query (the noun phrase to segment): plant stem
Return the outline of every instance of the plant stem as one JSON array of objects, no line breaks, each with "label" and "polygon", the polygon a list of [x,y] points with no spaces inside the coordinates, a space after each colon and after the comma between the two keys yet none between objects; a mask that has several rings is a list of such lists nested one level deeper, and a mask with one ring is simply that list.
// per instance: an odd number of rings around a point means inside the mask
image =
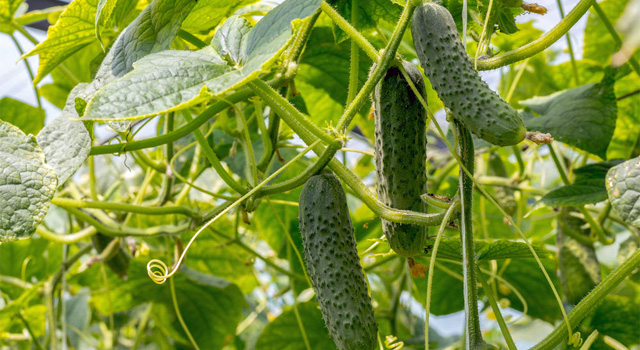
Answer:
[{"label": "plant stem", "polygon": [[369,76],[363,87],[358,93],[353,101],[348,106],[337,124],[336,129],[342,131],[346,130],[354,116],[360,109],[364,103],[369,97],[378,81],[383,77],[395,57],[396,52],[401,42],[405,31],[410,21],[415,5],[411,2],[407,2],[400,18],[389,41],[386,46],[380,59],[376,61],[376,65],[373,71]]},{"label": "plant stem", "polygon": [[[594,1],[593,8],[600,19],[603,23],[613,39],[615,43],[617,51],[622,45],[622,40],[604,11],[598,3]],[[628,60],[629,64],[636,73],[636,74],[640,76],[640,65],[633,55],[631,55]]]},{"label": "plant stem", "polygon": [[[461,168],[459,174],[460,201],[461,209],[460,227],[462,250],[464,284],[466,329],[465,335],[466,337],[465,342],[467,349],[481,349],[485,344],[482,335],[479,320],[475,251],[473,237],[472,217],[473,205],[473,181]],[[456,121],[455,126],[460,147],[460,156],[464,166],[472,177],[474,170],[474,149],[473,140],[469,131],[460,122]]]},{"label": "plant stem", "polygon": [[22,322],[31,338],[31,339],[37,350],[44,350],[44,349],[35,334],[27,321],[19,311],[16,315]]},{"label": "plant stem", "polygon": [[[350,70],[348,91],[347,102],[347,106],[354,100],[358,90],[359,76],[359,48],[357,43],[354,39],[350,39]],[[357,25],[358,5],[358,0],[352,0],[351,5],[351,21],[354,27]]]},{"label": "plant stem", "polygon": [[[41,101],[41,97],[39,93],[37,86],[33,86],[34,92],[38,106],[38,108],[39,108],[44,111],[42,107]],[[14,35],[10,35],[10,36],[16,47],[16,48],[20,54],[20,56],[24,56],[24,52],[22,48],[17,40]],[[34,81],[34,77],[33,72],[27,59],[25,57],[24,61],[28,74],[32,82]]]},{"label": "plant stem", "polygon": [[478,278],[482,285],[484,292],[488,299],[506,343],[509,349],[510,350],[517,350],[515,344],[497,303],[494,296],[496,293],[495,288],[493,284],[487,282],[485,277],[484,277],[483,273],[478,273]]},{"label": "plant stem", "polygon": [[[614,270],[599,284],[577,304],[567,317],[571,327],[575,327],[587,316],[594,310],[599,303],[603,301],[605,296],[609,294],[612,290],[640,265],[640,249],[638,249],[622,264]],[[539,343],[530,349],[532,350],[550,350],[554,349],[560,344],[568,338],[567,328],[561,324],[556,327],[548,336]]]},{"label": "plant stem", "polygon": [[288,67],[290,63],[295,62],[299,60],[305,46],[311,34],[314,25],[317,20],[322,12],[319,8],[315,13],[308,18],[302,25],[291,46],[291,48],[285,60],[288,63],[284,66]]},{"label": "plant stem", "polygon": [[193,45],[197,48],[200,49],[208,45],[208,44],[192,34],[182,29],[179,29],[177,36],[183,39],[187,42]]},{"label": "plant stem", "polygon": [[[200,130],[196,128],[193,133],[205,154],[211,165],[220,177],[227,185],[240,194],[245,194],[248,190],[233,178],[233,175],[226,170],[217,156]],[[188,124],[194,120],[187,111],[183,111],[183,116]]]},{"label": "plant stem", "polygon": [[[568,31],[567,32],[565,36],[567,41],[568,49],[570,56],[571,63],[574,74],[575,82],[576,80],[576,85],[579,86],[580,84],[580,80],[579,76],[573,48],[571,40]],[[560,14],[562,19],[565,17],[563,8],[561,0],[556,0]],[[596,6],[598,2],[594,2],[594,6]]]},{"label": "plant stem", "polygon": [[[325,1],[323,1],[320,7],[323,12],[350,37],[351,41],[357,44],[369,57],[372,61],[377,62],[379,61],[379,56],[377,51],[373,45],[354,27],[355,23],[352,25],[344,18],[330,5]],[[352,4],[352,7],[357,6]]]},{"label": "plant stem", "polygon": [[66,198],[54,197],[51,202],[53,204],[61,207],[84,208],[100,209],[107,210],[127,212],[150,215],[157,215],[178,214],[194,218],[199,218],[200,215],[188,207],[182,206],[151,207],[144,205],[138,205],[115,202],[93,201],[85,201]]},{"label": "plant stem", "polygon": [[477,70],[486,70],[495,69],[524,59],[535,55],[541,52],[550,46],[567,33],[575,24],[588,10],[597,0],[581,0],[556,26],[536,40],[528,44],[522,46],[514,50],[483,60],[478,61]]}]

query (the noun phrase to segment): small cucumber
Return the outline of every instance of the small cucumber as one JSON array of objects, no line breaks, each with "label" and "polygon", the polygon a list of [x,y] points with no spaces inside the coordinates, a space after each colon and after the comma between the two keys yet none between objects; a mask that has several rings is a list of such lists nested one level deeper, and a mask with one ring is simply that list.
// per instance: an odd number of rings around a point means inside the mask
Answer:
[{"label": "small cucumber", "polygon": [[513,145],[521,142],[524,138],[526,130],[522,119],[519,114],[483,81],[469,60],[456,28],[454,20],[447,9],[434,3],[424,3],[416,8],[412,20],[412,32],[414,44],[420,63],[436,92],[446,107],[450,109],[454,118],[460,121],[471,131],[480,138],[499,146]]},{"label": "small cucumber", "polygon": [[[375,151],[378,197],[385,204],[396,209],[426,212],[426,207],[420,196],[427,192],[426,152],[426,126],[427,116],[426,111],[401,73],[398,67],[390,67],[375,89],[373,97],[375,120]],[[422,252],[427,236],[427,226],[403,224],[382,220],[383,230],[391,248],[399,255],[410,258]],[[421,73],[414,65],[403,61],[402,65],[415,86],[426,101],[425,86]]]},{"label": "small cucumber", "polygon": [[113,272],[120,277],[124,277],[128,274],[130,259],[129,253],[122,247],[120,245],[111,247],[110,246],[115,238],[103,234],[99,232],[92,236],[93,245],[97,252],[102,255],[106,248],[111,249],[111,252],[107,252],[107,256],[103,257],[105,265]]},{"label": "small cucumber", "polygon": [[299,199],[299,220],[304,249],[306,265],[327,328],[338,349],[343,350],[372,350],[377,344],[377,323],[374,317],[373,309],[357,252],[355,238],[344,191],[338,179],[331,174],[322,174],[311,177],[304,186]]}]

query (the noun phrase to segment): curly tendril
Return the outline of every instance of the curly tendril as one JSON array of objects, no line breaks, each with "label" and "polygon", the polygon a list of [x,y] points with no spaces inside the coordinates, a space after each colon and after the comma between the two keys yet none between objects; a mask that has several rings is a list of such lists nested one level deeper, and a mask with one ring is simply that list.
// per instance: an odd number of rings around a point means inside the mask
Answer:
[{"label": "curly tendril", "polygon": [[147,265],[147,272],[150,278],[157,284],[163,284],[169,278],[175,274],[183,262],[190,247],[197,237],[208,227],[239,204],[251,196],[261,188],[268,183],[311,150],[322,141],[318,140],[317,141],[308,146],[305,150],[301,152],[264,180],[226,208],[202,226],[192,237],[181,254],[172,270],[168,273],[169,269],[163,261],[156,259],[150,260]]},{"label": "curly tendril", "polygon": [[568,342],[569,345],[573,345],[575,347],[581,347],[583,340],[580,332],[575,332],[569,337]]},{"label": "curly tendril", "polygon": [[398,341],[397,337],[391,335],[387,335],[384,342],[386,348],[392,350],[400,350],[404,348],[404,344],[402,341]]}]

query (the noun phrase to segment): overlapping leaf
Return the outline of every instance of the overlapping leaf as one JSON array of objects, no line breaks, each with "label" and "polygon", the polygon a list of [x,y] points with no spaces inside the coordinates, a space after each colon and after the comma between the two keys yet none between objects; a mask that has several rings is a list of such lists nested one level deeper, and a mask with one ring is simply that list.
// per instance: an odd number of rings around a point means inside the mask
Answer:
[{"label": "overlapping leaf", "polygon": [[0,99],[0,120],[3,120],[21,129],[25,134],[37,134],[44,125],[45,114],[43,110],[20,101],[7,97]]},{"label": "overlapping leaf", "polygon": [[168,51],[151,55],[135,64],[135,69],[130,73],[104,87],[89,103],[85,118],[89,120],[106,120],[117,121],[138,119],[186,107],[239,86],[249,80],[254,78],[269,66],[286,46],[292,35],[292,21],[308,17],[315,12],[320,5],[320,1],[287,0],[270,12],[239,41],[246,41],[240,61],[243,63],[238,67],[231,67],[210,47],[197,51]]},{"label": "overlapping leaf", "polygon": [[0,242],[6,242],[30,237],[44,218],[56,188],[56,177],[53,169],[44,162],[44,155],[33,136],[27,136],[19,128],[0,120]]}]

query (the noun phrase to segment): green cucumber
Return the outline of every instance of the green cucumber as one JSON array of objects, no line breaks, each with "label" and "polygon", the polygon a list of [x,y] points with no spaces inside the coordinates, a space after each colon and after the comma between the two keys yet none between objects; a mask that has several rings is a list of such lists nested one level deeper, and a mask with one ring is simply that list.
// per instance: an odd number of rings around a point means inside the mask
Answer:
[{"label": "green cucumber", "polygon": [[[119,244],[116,246],[111,246],[116,238],[110,237],[99,232],[92,236],[92,242],[94,247],[99,254],[104,255],[103,260],[104,264],[113,272],[120,277],[124,277],[128,274],[130,259],[129,253]],[[106,249],[110,249],[111,251],[105,252]]]},{"label": "green cucumber", "polygon": [[351,221],[344,191],[338,179],[330,173],[312,176],[305,185],[301,193],[299,203],[299,220],[304,249],[306,265],[327,328],[338,349],[343,350],[372,350],[377,344],[377,326],[367,286],[359,260]]},{"label": "green cucumber", "polygon": [[[427,192],[426,151],[426,125],[427,117],[426,110],[421,104],[398,68],[391,66],[375,88],[373,97],[375,120],[375,153],[377,180],[377,195],[384,204],[396,209],[426,212],[426,207],[420,196]],[[410,258],[422,252],[427,235],[427,226],[404,224],[382,220],[383,230],[391,248],[401,256]],[[418,68],[407,62],[401,63],[415,86],[426,101],[424,80]]]},{"label": "green cucumber", "polygon": [[470,61],[458,34],[453,18],[447,9],[434,3],[425,3],[417,7],[412,18],[412,32],[414,44],[420,63],[436,92],[446,107],[450,109],[454,117],[478,137],[498,146],[515,145],[524,139],[526,130],[520,115],[482,80]]}]

